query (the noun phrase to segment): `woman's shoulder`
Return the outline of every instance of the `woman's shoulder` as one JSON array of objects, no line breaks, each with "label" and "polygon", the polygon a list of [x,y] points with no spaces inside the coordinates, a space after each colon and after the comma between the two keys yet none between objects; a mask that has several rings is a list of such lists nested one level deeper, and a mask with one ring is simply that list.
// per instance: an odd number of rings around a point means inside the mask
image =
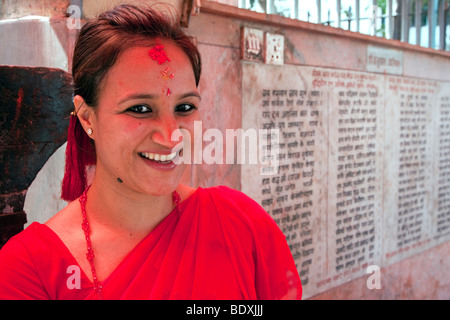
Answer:
[{"label": "woman's shoulder", "polygon": [[50,272],[51,266],[49,262],[56,249],[52,247],[53,239],[49,230],[45,225],[34,222],[24,230],[10,239],[3,247],[0,251],[0,299],[47,299],[48,295],[41,285],[42,281],[42,271]]},{"label": "woman's shoulder", "polygon": [[243,192],[226,186],[213,186],[215,187],[210,187],[200,190],[203,192],[203,196],[208,196],[222,215],[226,215],[230,219],[242,222],[261,231],[265,229],[269,230],[279,230],[278,226],[273,219],[264,209],[260,204]]},{"label": "woman's shoulder", "polygon": [[44,261],[43,257],[49,259],[54,255],[62,251],[60,240],[53,230],[46,225],[38,222],[33,222],[21,232],[10,238],[0,251],[0,269],[6,265],[5,261],[21,263],[27,263],[36,266],[38,265],[37,261]]},{"label": "woman's shoulder", "polygon": [[222,200],[226,202],[230,202],[235,203],[241,205],[253,207],[262,208],[257,202],[246,194],[241,191],[222,185],[211,187],[203,189],[214,197]]},{"label": "woman's shoulder", "polygon": [[[21,232],[12,237],[8,241],[0,251],[0,268],[5,266],[5,261],[32,264],[36,266],[38,265],[37,261],[48,261],[54,255],[65,251],[59,236],[61,234],[68,228],[63,228],[64,220],[68,215],[68,210],[70,209],[65,208],[54,216],[48,221],[44,223],[37,222],[33,222]],[[48,259],[42,259],[42,257],[46,257]]]},{"label": "woman's shoulder", "polygon": [[222,185],[204,188],[199,188],[202,197],[210,197],[212,201],[221,201],[222,206],[235,206],[237,205],[243,208],[251,208],[264,211],[262,207],[254,200],[250,197],[241,191]]},{"label": "woman's shoulder", "polygon": [[68,267],[76,265],[76,262],[66,249],[58,237],[47,225],[36,222],[33,222],[24,230],[10,239],[0,251],[0,299],[43,299],[56,298],[58,290],[65,287],[65,282],[55,283],[56,279],[64,279],[67,275],[66,271]]},{"label": "woman's shoulder", "polygon": [[8,251],[18,256],[30,255],[34,249],[41,248],[43,247],[38,245],[43,245],[48,244],[49,236],[46,229],[45,225],[37,222],[33,222],[21,232],[11,237],[0,251],[0,258],[3,258],[5,252]]}]

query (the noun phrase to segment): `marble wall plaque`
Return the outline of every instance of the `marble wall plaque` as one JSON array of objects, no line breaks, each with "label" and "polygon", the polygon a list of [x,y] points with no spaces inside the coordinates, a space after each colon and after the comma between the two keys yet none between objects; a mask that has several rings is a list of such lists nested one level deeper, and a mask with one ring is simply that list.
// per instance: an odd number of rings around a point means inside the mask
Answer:
[{"label": "marble wall plaque", "polygon": [[375,46],[369,45],[367,49],[367,66],[366,70],[369,72],[393,74],[394,75],[401,75],[403,72],[403,52],[396,50],[383,48]]},{"label": "marble wall plaque", "polygon": [[298,269],[306,292],[326,274],[326,255],[323,251],[326,247],[326,195],[324,191],[325,181],[323,181],[327,166],[327,148],[316,147],[328,144],[325,140],[327,126],[322,124],[327,122],[323,110],[329,95],[318,88],[311,86],[312,76],[303,74],[301,69],[290,66],[280,67],[268,65],[264,67],[250,63],[243,63],[244,70],[243,85],[243,130],[270,129],[278,130],[278,168],[273,175],[260,175],[261,165],[243,164],[242,169],[242,190],[259,202],[275,220],[285,234]]},{"label": "marble wall plaque", "polygon": [[386,236],[384,243],[384,264],[391,264],[429,246],[431,238],[430,229],[432,210],[432,195],[434,180],[432,168],[435,156],[433,152],[434,130],[437,125],[433,120],[433,113],[435,109],[435,97],[437,93],[436,82],[426,80],[392,76],[387,76],[385,86],[386,95],[385,106],[385,135],[384,178],[385,182],[384,195],[384,228]]},{"label": "marble wall plaque", "polygon": [[[381,254],[382,179],[382,175],[383,127],[383,100],[382,79],[377,75],[364,73],[321,69],[313,69],[314,79],[317,83],[328,83],[323,88],[328,91],[329,99],[326,106],[329,120],[328,125],[328,195],[327,223],[328,273],[325,282],[330,278],[335,285],[365,274],[369,265],[378,264]],[[324,145],[317,148],[327,147]]]},{"label": "marble wall plaque", "polygon": [[303,283],[304,299],[366,274],[372,265],[383,267],[418,253],[450,239],[450,96],[449,83],[370,73],[303,66],[272,66],[243,62],[243,103],[242,126],[244,130],[257,129],[278,129],[277,139],[268,140],[261,146],[278,152],[278,170],[273,170],[271,175],[261,175],[262,165],[243,164],[241,174],[242,191],[257,200],[275,220],[285,234]]},{"label": "marble wall plaque", "polygon": [[436,133],[435,138],[434,151],[433,153],[436,157],[434,164],[434,177],[437,177],[433,186],[434,188],[433,193],[434,199],[433,218],[431,226],[432,230],[431,232],[434,240],[439,242],[443,242],[449,238],[450,232],[450,83],[437,83],[440,94],[436,99],[435,104],[435,117],[433,121],[436,125],[434,129]]}]

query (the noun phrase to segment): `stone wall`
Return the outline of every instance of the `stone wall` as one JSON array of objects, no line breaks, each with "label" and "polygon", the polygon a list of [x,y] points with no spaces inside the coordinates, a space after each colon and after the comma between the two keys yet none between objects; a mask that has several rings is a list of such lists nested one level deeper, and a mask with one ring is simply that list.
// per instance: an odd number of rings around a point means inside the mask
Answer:
[{"label": "stone wall", "polygon": [[[70,75],[62,70],[36,67],[0,66],[0,159],[2,179],[0,181],[0,247],[13,235],[22,230],[27,220],[24,208],[26,192],[39,172],[52,154],[67,140],[68,118],[72,109],[72,88]],[[44,195],[47,190],[44,187]]]},{"label": "stone wall", "polygon": [[66,16],[67,8],[70,2],[69,0],[44,0],[40,1],[34,0],[2,0],[0,3],[0,19],[15,19],[20,18],[31,15],[39,16],[52,17],[62,17]]},{"label": "stone wall", "polygon": [[[448,163],[449,159],[448,146],[450,74],[450,54],[401,43],[293,20],[251,12],[203,0],[200,15],[192,17],[188,31],[197,38],[205,63],[205,72],[200,86],[207,106],[203,126],[207,128],[242,128],[247,135],[245,148],[258,151],[258,164],[222,165],[212,169],[219,175],[213,175],[208,166],[198,166],[193,177],[197,186],[224,183],[241,189],[259,202],[272,216],[286,235],[304,285],[304,299],[448,299],[450,295],[450,281],[444,276],[449,265],[450,225]],[[259,38],[259,44],[263,49],[268,36],[281,35],[284,42],[281,62],[267,60],[264,51],[248,55],[248,42],[245,35]],[[252,139],[255,129],[263,135]],[[204,32],[204,25],[209,25],[208,32]],[[258,149],[251,148],[258,141]]]}]

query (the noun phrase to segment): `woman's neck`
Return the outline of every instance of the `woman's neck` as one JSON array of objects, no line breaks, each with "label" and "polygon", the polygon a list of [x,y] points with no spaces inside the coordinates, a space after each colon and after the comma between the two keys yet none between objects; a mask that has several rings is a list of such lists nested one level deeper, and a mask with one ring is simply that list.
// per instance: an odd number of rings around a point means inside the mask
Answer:
[{"label": "woman's neck", "polygon": [[156,196],[138,193],[117,182],[113,183],[95,176],[88,192],[88,198],[86,208],[87,213],[91,226],[95,224],[110,230],[117,234],[147,234],[157,226],[174,208],[171,194]]}]

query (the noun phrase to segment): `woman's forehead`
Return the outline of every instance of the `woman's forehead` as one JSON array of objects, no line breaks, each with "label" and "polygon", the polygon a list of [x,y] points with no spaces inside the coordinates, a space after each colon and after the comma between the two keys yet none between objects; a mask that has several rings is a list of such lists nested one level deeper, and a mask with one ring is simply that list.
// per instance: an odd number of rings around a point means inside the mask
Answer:
[{"label": "woman's forehead", "polygon": [[171,63],[173,59],[185,59],[189,61],[189,59],[184,51],[180,47],[175,44],[171,42],[162,42],[158,41],[153,45],[139,46],[135,46],[128,48],[121,53],[119,57],[117,63],[121,60],[138,59],[148,62],[153,62],[155,66],[161,65],[165,63]]},{"label": "woman's forehead", "polygon": [[180,47],[170,43],[165,44],[159,44],[149,47],[132,47],[125,50],[118,58],[115,64],[111,69],[111,72],[115,72],[122,76],[126,76],[130,72],[137,72],[141,73],[146,72],[155,72],[159,74],[161,70],[165,70],[168,68],[175,68],[179,69],[183,67],[187,67],[192,68],[188,57]]},{"label": "woman's forehead", "polygon": [[166,92],[169,87],[171,93],[174,91],[174,85],[183,87],[188,86],[190,88],[183,88],[191,90],[195,88],[195,76],[189,59],[182,49],[172,43],[164,44],[160,43],[150,47],[142,47],[138,46],[129,48],[122,53],[118,58],[116,62],[107,75],[100,95],[106,93],[114,95],[120,94],[118,91],[139,89],[143,90],[147,88],[156,91],[158,86],[163,86]]}]

